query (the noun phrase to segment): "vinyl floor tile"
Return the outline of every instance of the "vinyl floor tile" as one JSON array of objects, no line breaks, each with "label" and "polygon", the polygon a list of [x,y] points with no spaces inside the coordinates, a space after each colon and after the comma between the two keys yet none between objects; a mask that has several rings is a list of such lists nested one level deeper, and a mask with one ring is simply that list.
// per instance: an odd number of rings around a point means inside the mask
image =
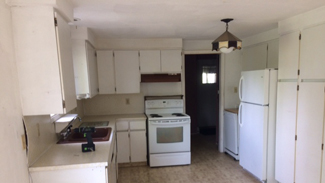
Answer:
[{"label": "vinyl floor tile", "polygon": [[246,171],[240,166],[238,161],[236,161],[230,156],[219,152],[215,143],[215,135],[191,135],[191,165],[183,166],[162,167],[152,168],[147,166],[131,167],[120,167],[118,172],[118,183],[261,183],[256,178]]}]

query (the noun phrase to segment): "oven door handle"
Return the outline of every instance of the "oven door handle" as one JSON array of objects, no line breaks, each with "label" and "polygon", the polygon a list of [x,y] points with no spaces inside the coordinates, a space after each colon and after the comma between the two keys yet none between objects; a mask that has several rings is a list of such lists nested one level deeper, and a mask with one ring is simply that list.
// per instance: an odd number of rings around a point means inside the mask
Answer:
[{"label": "oven door handle", "polygon": [[166,123],[152,122],[151,120],[150,124],[158,126],[169,126],[174,125],[172,126],[176,125],[189,124],[191,123],[189,121],[183,122],[172,122]]}]

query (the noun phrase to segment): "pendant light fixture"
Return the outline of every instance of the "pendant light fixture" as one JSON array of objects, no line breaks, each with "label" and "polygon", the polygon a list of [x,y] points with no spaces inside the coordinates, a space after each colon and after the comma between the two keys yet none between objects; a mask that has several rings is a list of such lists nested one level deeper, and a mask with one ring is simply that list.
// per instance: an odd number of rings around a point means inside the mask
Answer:
[{"label": "pendant light fixture", "polygon": [[238,38],[229,32],[228,31],[228,23],[234,19],[228,18],[226,19],[222,19],[221,21],[226,23],[226,31],[215,40],[212,43],[212,50],[220,51],[223,53],[229,53],[236,49],[238,49],[240,50],[242,45],[242,41]]}]

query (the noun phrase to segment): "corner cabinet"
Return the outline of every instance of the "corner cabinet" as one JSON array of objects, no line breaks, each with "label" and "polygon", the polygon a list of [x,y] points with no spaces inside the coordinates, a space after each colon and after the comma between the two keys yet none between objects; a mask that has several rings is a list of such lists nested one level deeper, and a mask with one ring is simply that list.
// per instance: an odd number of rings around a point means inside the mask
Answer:
[{"label": "corner cabinet", "polygon": [[57,114],[66,113],[73,109],[77,106],[74,76],[73,72],[72,51],[71,45],[70,28],[67,22],[64,18],[54,11],[53,7],[27,7],[19,8],[13,7],[12,11],[13,33],[15,48],[16,59],[23,115],[34,115]]},{"label": "corner cabinet", "polygon": [[86,40],[78,39],[73,39],[72,42],[73,59],[74,71],[76,90],[77,99],[90,98],[91,98],[98,94],[98,77],[96,51],[94,47],[91,43]]},{"label": "corner cabinet", "polygon": [[139,60],[138,51],[116,51],[98,50],[97,53],[98,68],[99,90],[99,94],[113,94],[136,93],[140,93],[140,81]]},{"label": "corner cabinet", "polygon": [[117,135],[117,154],[118,152],[117,158],[117,162],[120,163],[125,163],[146,162],[147,160],[147,146],[146,141],[147,143],[146,136],[146,121],[144,120],[134,120],[126,121],[122,120],[124,121],[119,121],[116,123]]},{"label": "corner cabinet", "polygon": [[142,50],[139,52],[140,58],[140,67],[141,73],[181,73],[182,69],[182,54],[181,50]]}]

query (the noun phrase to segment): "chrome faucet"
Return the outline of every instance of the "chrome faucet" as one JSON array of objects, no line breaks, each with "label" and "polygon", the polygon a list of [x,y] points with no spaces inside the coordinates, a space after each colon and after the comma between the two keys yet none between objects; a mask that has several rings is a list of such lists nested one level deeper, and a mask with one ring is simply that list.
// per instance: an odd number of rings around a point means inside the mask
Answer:
[{"label": "chrome faucet", "polygon": [[81,123],[82,119],[78,116],[77,116],[71,120],[67,126],[68,127],[66,127],[61,131],[60,135],[63,136],[63,139],[66,139],[69,135],[71,132],[72,124],[77,118]]}]

